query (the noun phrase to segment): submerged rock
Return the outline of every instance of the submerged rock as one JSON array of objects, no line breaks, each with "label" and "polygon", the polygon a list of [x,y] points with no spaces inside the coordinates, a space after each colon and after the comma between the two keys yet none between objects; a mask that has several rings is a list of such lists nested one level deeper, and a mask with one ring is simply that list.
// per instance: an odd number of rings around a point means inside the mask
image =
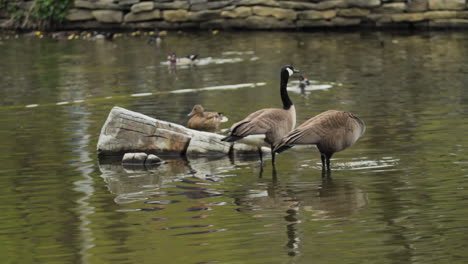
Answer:
[{"label": "submerged rock", "polygon": [[145,165],[155,165],[164,163],[164,161],[159,157],[153,154],[149,154],[151,155],[148,155],[145,161]]},{"label": "submerged rock", "polygon": [[[166,162],[154,154],[138,153],[127,153],[123,156],[122,161],[122,166],[126,168],[135,169],[135,167],[139,167],[154,168],[160,165],[165,163]],[[145,168],[140,168],[143,169]]]},{"label": "submerged rock", "polygon": [[122,164],[135,165],[143,165],[145,162],[148,156],[146,153],[127,153],[123,156],[122,163]]}]

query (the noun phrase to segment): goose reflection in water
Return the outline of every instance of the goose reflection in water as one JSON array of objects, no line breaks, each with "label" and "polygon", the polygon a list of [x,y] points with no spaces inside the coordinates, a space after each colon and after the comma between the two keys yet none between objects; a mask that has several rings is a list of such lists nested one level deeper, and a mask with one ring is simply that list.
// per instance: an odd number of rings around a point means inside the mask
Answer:
[{"label": "goose reflection in water", "polygon": [[300,253],[301,236],[298,230],[303,221],[314,220],[326,220],[350,217],[358,212],[368,204],[367,194],[348,181],[334,180],[328,177],[324,177],[320,182],[305,184],[303,182],[291,185],[287,185],[281,184],[278,180],[276,170],[272,170],[272,177],[265,189],[248,189],[249,192],[234,197],[234,203],[240,207],[236,210],[245,214],[254,213],[253,217],[271,219],[273,211],[283,212],[283,223],[286,228],[287,239],[286,246],[289,250],[287,255],[294,256]]}]

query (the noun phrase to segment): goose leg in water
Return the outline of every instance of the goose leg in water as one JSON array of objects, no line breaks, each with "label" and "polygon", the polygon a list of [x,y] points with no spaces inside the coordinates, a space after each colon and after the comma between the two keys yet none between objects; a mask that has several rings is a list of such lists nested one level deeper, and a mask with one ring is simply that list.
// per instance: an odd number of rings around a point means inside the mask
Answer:
[{"label": "goose leg in water", "polygon": [[262,147],[258,147],[258,151],[260,159],[260,162],[263,167],[263,154],[261,148]]},{"label": "goose leg in water", "polygon": [[273,151],[274,147],[275,146],[271,146],[271,150],[272,162],[273,167],[275,167],[275,152]]},{"label": "goose leg in water", "polygon": [[326,171],[328,170],[322,170],[322,178],[327,180],[331,180],[331,172],[330,170]]},{"label": "goose leg in water", "polygon": [[322,170],[326,170],[325,169],[329,171],[331,170],[330,164],[330,160],[333,154],[327,153],[321,153],[322,169]]},{"label": "goose leg in water", "polygon": [[326,159],[327,171],[330,171],[331,169],[330,164],[330,160],[333,154],[327,153],[326,155]]},{"label": "goose leg in water", "polygon": [[321,153],[322,168],[323,171],[325,171],[326,166],[325,161],[326,163],[326,158],[324,153]]}]

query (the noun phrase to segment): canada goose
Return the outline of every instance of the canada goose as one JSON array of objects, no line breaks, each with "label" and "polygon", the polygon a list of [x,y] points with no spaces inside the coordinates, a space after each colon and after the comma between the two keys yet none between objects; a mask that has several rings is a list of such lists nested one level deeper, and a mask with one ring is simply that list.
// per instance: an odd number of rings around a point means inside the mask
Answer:
[{"label": "canada goose", "polygon": [[203,106],[198,104],[193,107],[192,111],[187,115],[191,117],[187,123],[187,127],[193,129],[203,131],[214,132],[218,130],[220,123],[228,121],[226,117],[224,117],[222,113],[214,112],[204,112]]},{"label": "canada goose", "polygon": [[296,113],[295,108],[287,92],[287,85],[289,77],[295,73],[300,72],[287,64],[281,70],[280,92],[283,108],[270,108],[262,109],[250,114],[244,119],[232,125],[230,129],[230,135],[222,139],[222,141],[233,142],[248,136],[256,135],[260,135],[255,143],[258,147],[260,160],[263,164],[263,160],[261,146],[267,146],[271,147],[272,161],[273,167],[275,163],[275,154],[273,151],[274,144],[295,127],[296,119]]},{"label": "canada goose", "polygon": [[168,55],[168,61],[172,64],[194,64],[198,56],[198,54],[189,55],[182,57],[177,57],[175,53],[172,53]]},{"label": "canada goose", "polygon": [[330,171],[330,159],[335,152],[341,151],[351,146],[364,134],[366,127],[363,121],[351,113],[342,111],[332,110],[328,110],[317,115],[311,118],[283,137],[279,143],[274,147],[274,152],[280,153],[296,145],[303,144],[315,144],[321,153],[322,169]]}]

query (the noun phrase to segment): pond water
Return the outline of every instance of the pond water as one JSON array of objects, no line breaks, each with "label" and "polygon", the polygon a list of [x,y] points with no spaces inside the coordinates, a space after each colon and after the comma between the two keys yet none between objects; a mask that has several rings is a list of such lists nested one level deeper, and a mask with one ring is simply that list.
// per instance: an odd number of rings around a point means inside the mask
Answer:
[{"label": "pond water", "polygon": [[[145,37],[123,36],[112,41],[71,40],[57,41],[47,38],[1,36],[0,41],[0,187],[0,263],[380,263],[466,263],[468,259],[468,137],[468,35],[462,32],[403,33],[339,32],[220,32],[216,35],[209,32],[168,33],[158,46],[147,45]],[[290,83],[290,94],[298,112],[298,124],[327,109],[349,110],[367,122],[367,132],[355,145],[333,157],[331,178],[322,178],[320,156],[314,148],[291,149],[278,156],[275,174],[268,159],[261,171],[257,156],[236,159],[220,158],[169,159],[168,163],[151,170],[123,168],[119,163],[105,163],[98,160],[96,150],[100,130],[112,106],[119,106],[167,121],[184,124],[193,104],[203,104],[207,110],[223,112],[229,119],[223,129],[261,107],[279,107],[279,68],[290,63],[313,82],[304,92],[297,89],[298,79],[294,76]],[[173,51],[180,55],[198,53],[201,61],[197,66],[171,68],[165,62],[167,54]]]}]

